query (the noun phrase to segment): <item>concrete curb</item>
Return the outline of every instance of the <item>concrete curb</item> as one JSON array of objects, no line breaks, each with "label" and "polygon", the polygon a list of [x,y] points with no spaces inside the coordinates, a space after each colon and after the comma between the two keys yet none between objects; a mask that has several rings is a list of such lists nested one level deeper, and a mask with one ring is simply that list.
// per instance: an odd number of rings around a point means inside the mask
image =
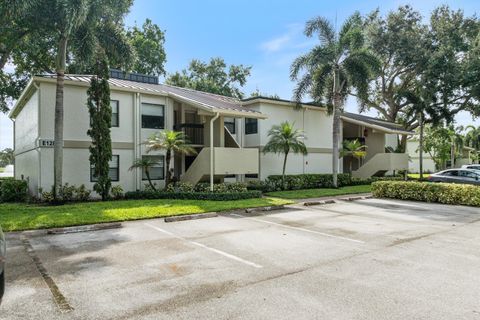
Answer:
[{"label": "concrete curb", "polygon": [[116,223],[106,223],[87,225],[76,226],[50,229],[45,230],[46,234],[62,234],[73,233],[82,232],[95,231],[108,229],[121,228],[122,224],[118,222],[114,222]]},{"label": "concrete curb", "polygon": [[266,212],[264,211],[269,211],[280,210],[285,208],[285,205],[280,205],[276,206],[267,206],[263,207],[249,208],[245,209],[245,213],[252,213],[261,211]]},{"label": "concrete curb", "polygon": [[369,195],[367,196],[347,197],[342,198],[330,199],[318,201],[309,201],[303,202],[303,206],[312,206],[330,204],[337,203],[337,201],[353,201],[369,199],[373,198],[373,196]]},{"label": "concrete curb", "polygon": [[182,215],[169,217],[165,217],[164,220],[166,222],[173,222],[184,221],[201,219],[217,217],[219,215],[215,212],[209,212],[211,213],[196,214],[186,215]]}]

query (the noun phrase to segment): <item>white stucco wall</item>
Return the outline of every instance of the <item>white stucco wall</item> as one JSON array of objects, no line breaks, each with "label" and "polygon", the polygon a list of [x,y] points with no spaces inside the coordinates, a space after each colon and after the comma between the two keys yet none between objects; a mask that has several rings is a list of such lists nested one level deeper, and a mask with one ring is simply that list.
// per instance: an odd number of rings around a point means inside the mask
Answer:
[{"label": "white stucco wall", "polygon": [[[419,173],[420,169],[419,153],[418,152],[419,142],[415,140],[408,140],[407,143],[407,151],[409,155],[409,171],[413,173]],[[424,152],[423,155],[423,172],[436,172],[435,163],[432,159],[428,153]]]},{"label": "white stucco wall", "polygon": [[15,179],[23,179],[28,181],[29,193],[33,195],[37,195],[39,184],[39,157],[37,152],[35,149],[16,155],[15,158],[15,166],[14,175]]},{"label": "white stucco wall", "polygon": [[19,114],[15,120],[15,143],[14,141],[15,149],[15,154],[19,154],[26,151],[30,150],[36,147],[36,140],[38,137],[39,96],[38,91],[34,91],[36,92],[33,94],[25,105],[23,111]]},{"label": "white stucco wall", "polygon": [[[280,105],[266,102],[262,102],[252,107],[268,116],[266,120],[258,120],[258,134],[250,135],[246,135],[244,142],[246,147],[262,147],[266,145],[269,139],[268,132],[273,125],[278,125],[284,121],[293,122],[296,129],[303,130],[306,137],[305,142],[308,149],[308,155],[290,154],[287,159],[286,174],[292,174],[315,173],[330,173],[332,169],[332,160],[331,156],[332,142],[332,118],[324,110],[312,108],[308,109],[304,108],[296,110],[292,105]],[[262,181],[270,175],[281,174],[283,165],[283,154],[266,154],[260,153],[260,173],[259,177]]]}]

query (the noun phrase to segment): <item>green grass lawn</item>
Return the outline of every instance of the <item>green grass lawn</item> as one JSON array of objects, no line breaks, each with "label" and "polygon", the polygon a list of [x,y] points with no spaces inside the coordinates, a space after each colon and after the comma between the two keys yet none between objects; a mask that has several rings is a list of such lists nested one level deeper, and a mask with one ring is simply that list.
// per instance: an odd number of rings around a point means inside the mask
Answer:
[{"label": "green grass lawn", "polygon": [[280,198],[289,199],[298,199],[315,198],[331,196],[344,195],[349,194],[366,193],[371,192],[371,185],[359,185],[357,186],[351,186],[343,187],[336,189],[325,188],[311,189],[296,190],[286,191],[278,191],[267,193],[268,196],[276,197]]},{"label": "green grass lawn", "polygon": [[[420,174],[416,173],[417,174],[413,173],[409,173],[408,176],[411,179],[418,179],[420,178]],[[431,175],[427,173],[424,173],[423,176],[425,180],[427,178]]]},{"label": "green grass lawn", "polygon": [[0,224],[4,231],[16,231],[89,224],[150,218],[219,211],[265,206],[288,204],[293,202],[284,199],[266,198],[251,199],[230,201],[173,200],[133,200],[98,202],[93,202],[70,204],[59,206],[53,206],[13,203],[0,204]]}]

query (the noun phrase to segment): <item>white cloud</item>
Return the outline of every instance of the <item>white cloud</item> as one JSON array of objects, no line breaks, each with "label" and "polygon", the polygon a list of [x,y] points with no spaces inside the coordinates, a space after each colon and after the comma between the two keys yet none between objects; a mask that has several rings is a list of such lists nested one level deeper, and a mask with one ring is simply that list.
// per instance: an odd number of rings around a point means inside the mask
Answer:
[{"label": "white cloud", "polygon": [[303,26],[297,23],[287,25],[287,31],[281,35],[274,38],[266,41],[261,44],[261,49],[267,53],[272,53],[281,51],[289,47],[296,46],[294,42],[301,37],[302,30]]}]

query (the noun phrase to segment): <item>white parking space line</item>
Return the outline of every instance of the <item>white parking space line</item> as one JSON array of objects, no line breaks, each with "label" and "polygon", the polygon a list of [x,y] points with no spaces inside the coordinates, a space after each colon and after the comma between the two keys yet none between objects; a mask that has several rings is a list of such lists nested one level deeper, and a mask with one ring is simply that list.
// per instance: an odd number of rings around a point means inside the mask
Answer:
[{"label": "white parking space line", "polygon": [[339,239],[352,242],[365,244],[365,242],[363,241],[345,237],[330,234],[322,232],[307,229],[299,227],[290,226],[279,223],[269,221],[255,218],[242,215],[238,214],[233,214],[233,213],[229,215],[240,217],[251,220],[268,224],[274,225],[285,228],[301,231],[309,233],[317,234],[322,236]]},{"label": "white parking space line", "polygon": [[177,235],[173,233],[153,225],[148,223],[143,224],[158,231],[178,239],[199,247],[210,251],[221,255],[235,261],[257,268],[263,268],[263,266],[241,258],[223,251],[210,247],[195,241],[192,241]]}]

